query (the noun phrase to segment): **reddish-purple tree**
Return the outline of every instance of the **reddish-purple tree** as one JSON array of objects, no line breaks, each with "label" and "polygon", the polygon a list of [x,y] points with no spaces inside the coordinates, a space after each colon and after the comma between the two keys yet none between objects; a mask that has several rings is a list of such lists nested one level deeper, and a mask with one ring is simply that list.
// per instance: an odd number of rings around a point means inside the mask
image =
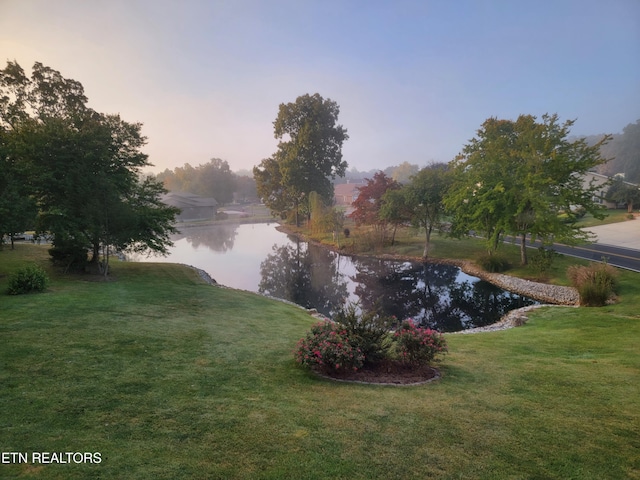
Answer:
[{"label": "reddish-purple tree", "polygon": [[355,210],[349,215],[355,222],[357,226],[366,225],[373,226],[378,238],[380,242],[384,242],[388,228],[389,222],[380,216],[380,210],[383,204],[383,197],[387,191],[400,189],[401,185],[383,172],[379,171],[374,175],[373,179],[366,179],[366,185],[357,188],[358,192],[358,197],[351,203]]}]

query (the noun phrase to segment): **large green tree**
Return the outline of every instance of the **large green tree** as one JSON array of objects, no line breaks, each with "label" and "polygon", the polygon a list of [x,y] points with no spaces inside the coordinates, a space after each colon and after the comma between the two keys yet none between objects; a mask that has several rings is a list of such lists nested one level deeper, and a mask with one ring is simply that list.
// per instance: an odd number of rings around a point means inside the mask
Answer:
[{"label": "large green tree", "polygon": [[418,172],[403,189],[405,201],[411,213],[410,218],[412,223],[425,230],[425,242],[423,256],[426,260],[429,253],[432,231],[440,227],[444,213],[444,198],[452,180],[452,175],[448,165],[439,163],[427,166]]},{"label": "large green tree", "polygon": [[258,191],[266,204],[273,212],[285,216],[290,210],[294,212],[298,224],[298,214],[301,209],[308,213],[309,194],[313,191],[317,192],[328,206],[333,202],[333,185],[331,180],[338,176],[343,177],[348,164],[342,160],[342,145],[348,136],[345,128],[338,124],[339,107],[337,103],[316,93],[312,95],[306,94],[297,98],[295,102],[280,105],[277,117],[273,124],[275,138],[280,140],[277,152],[253,169]]},{"label": "large green tree", "polygon": [[10,153],[13,147],[10,145],[11,137],[6,129],[0,126],[0,248],[5,234],[9,237],[12,250],[14,246],[14,240],[15,234],[34,228],[37,210],[35,202],[28,190],[24,174],[16,163],[14,157]]},{"label": "large green tree", "polygon": [[541,123],[532,115],[522,115],[515,121],[492,118],[485,121],[475,137],[464,147],[462,152],[451,164],[454,174],[454,182],[445,199],[445,205],[453,216],[452,232],[456,235],[465,235],[472,231],[484,235],[490,253],[495,251],[505,234],[517,236],[520,240],[522,265],[527,263],[526,242],[528,236],[539,238],[545,242],[560,241],[573,244],[588,237],[576,224],[578,207],[582,208],[599,218],[604,216],[602,208],[592,200],[598,187],[594,185],[583,186],[582,174],[607,161],[600,156],[599,149],[610,137],[606,136],[597,144],[590,146],[582,139],[571,142],[567,138],[574,121],[558,122],[558,115],[543,115]]},{"label": "large green tree", "polygon": [[172,224],[177,210],[159,203],[159,195],[164,191],[161,185],[151,185],[151,181],[139,182],[141,168],[149,165],[147,156],[141,150],[147,140],[141,135],[141,124],[124,122],[118,115],[105,115],[89,109],[82,85],[77,81],[65,79],[60,73],[39,63],[35,64],[30,79],[16,62],[9,62],[6,68],[0,71],[0,125],[9,141],[4,160],[8,159],[26,173],[26,190],[35,201],[39,211],[39,228],[54,234],[54,246],[59,248],[73,246],[79,250],[88,249],[94,253],[92,259],[97,265],[101,247],[113,245],[119,248],[165,253],[169,243],[168,234],[175,230]]}]

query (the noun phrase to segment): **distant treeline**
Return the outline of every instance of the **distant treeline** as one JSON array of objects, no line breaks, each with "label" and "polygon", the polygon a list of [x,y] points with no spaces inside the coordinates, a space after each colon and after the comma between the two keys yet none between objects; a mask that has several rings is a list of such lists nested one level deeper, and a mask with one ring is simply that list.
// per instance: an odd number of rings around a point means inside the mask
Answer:
[{"label": "distant treeline", "polygon": [[[188,192],[207,197],[213,197],[221,204],[227,204],[235,201],[239,203],[257,201],[256,184],[251,172],[247,171],[234,173],[230,170],[228,162],[214,157],[208,163],[194,167],[189,164],[171,170],[167,169],[156,176],[157,180],[161,181],[168,190]],[[598,167],[598,173],[610,176],[623,173],[627,182],[640,183],[640,120],[626,126],[621,134],[614,134],[611,141],[601,147],[601,155],[605,158],[611,158],[609,162]],[[384,170],[374,169],[367,171],[360,171],[353,167],[347,171],[345,177],[335,179],[335,183],[365,183],[365,179],[372,179],[377,172],[382,171],[385,175],[402,184],[408,183],[411,177],[419,172],[424,167],[406,161],[398,165],[388,167]],[[587,143],[592,146],[600,141],[604,134],[586,136]]]},{"label": "distant treeline", "polygon": [[[610,176],[623,173],[625,177],[625,181],[638,184],[640,181],[640,120],[626,126],[623,130],[623,134],[614,134],[611,141],[601,147],[601,155],[612,160],[598,167],[598,173]],[[586,137],[587,142],[590,146],[596,144],[605,135],[592,135]]]},{"label": "distant treeline", "polygon": [[241,203],[257,201],[257,197],[255,180],[250,175],[241,175],[231,171],[227,162],[217,158],[213,158],[207,163],[194,167],[187,163],[182,167],[177,167],[173,170],[167,169],[157,175],[156,179],[164,184],[166,189],[176,192],[187,192],[206,197],[213,197],[221,205],[228,204],[235,201]]}]

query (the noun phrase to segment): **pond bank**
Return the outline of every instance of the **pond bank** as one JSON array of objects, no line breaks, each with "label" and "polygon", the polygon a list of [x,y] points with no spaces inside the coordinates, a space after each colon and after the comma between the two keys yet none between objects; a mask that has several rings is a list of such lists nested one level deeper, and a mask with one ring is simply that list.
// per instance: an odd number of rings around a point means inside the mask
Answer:
[{"label": "pond bank", "polygon": [[[485,272],[481,267],[470,261],[454,259],[427,259],[426,263],[437,263],[457,266],[466,274],[474,276],[491,283],[510,292],[530,297],[538,301],[549,304],[575,306],[579,304],[579,296],[577,290],[571,287],[546,284],[498,273]],[[334,251],[339,254],[355,257],[364,257],[371,256],[384,260],[424,263],[424,258],[406,256],[383,254],[370,255],[358,254],[346,254],[326,244],[309,238],[301,233],[292,231],[284,225],[280,225],[275,228],[284,233],[295,236],[304,241]]]},{"label": "pond bank", "polygon": [[[488,326],[471,329],[455,333],[470,333],[499,330],[510,328],[524,324],[527,320],[527,311],[546,306],[579,306],[579,296],[577,290],[571,287],[546,284],[498,273],[487,272],[471,261],[454,259],[428,259],[427,263],[437,263],[457,266],[465,273],[479,278],[510,292],[527,296],[543,303],[544,304],[525,307],[508,312],[500,321]],[[355,254],[345,254],[331,246],[310,238],[300,232],[295,232],[283,225],[279,225],[275,228],[282,232],[296,237],[302,240],[322,247],[340,254],[355,257],[364,257],[371,256],[385,260],[414,262],[421,263],[425,262],[424,258],[384,254],[371,255]]]}]

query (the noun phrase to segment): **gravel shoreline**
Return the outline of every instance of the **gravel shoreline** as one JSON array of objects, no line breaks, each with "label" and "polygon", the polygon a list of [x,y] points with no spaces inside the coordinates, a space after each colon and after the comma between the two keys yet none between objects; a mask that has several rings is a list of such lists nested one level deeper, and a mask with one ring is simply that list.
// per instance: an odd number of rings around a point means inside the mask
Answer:
[{"label": "gravel shoreline", "polygon": [[[579,303],[579,295],[576,289],[572,287],[553,285],[541,283],[497,273],[488,273],[475,264],[469,261],[446,259],[434,259],[427,262],[447,264],[457,266],[465,273],[479,278],[510,292],[527,296],[543,303],[542,304],[525,307],[508,312],[497,322],[488,326],[470,329],[454,333],[473,333],[502,330],[522,325],[529,319],[526,314],[530,311],[539,308],[557,306],[570,306],[577,307]],[[296,236],[301,239],[343,255],[348,255],[334,249],[327,245],[307,238],[303,235],[289,230],[284,226],[275,227],[285,233]],[[422,258],[384,254],[374,256],[378,258],[399,261],[424,262]],[[365,255],[349,255],[356,257]]]}]

